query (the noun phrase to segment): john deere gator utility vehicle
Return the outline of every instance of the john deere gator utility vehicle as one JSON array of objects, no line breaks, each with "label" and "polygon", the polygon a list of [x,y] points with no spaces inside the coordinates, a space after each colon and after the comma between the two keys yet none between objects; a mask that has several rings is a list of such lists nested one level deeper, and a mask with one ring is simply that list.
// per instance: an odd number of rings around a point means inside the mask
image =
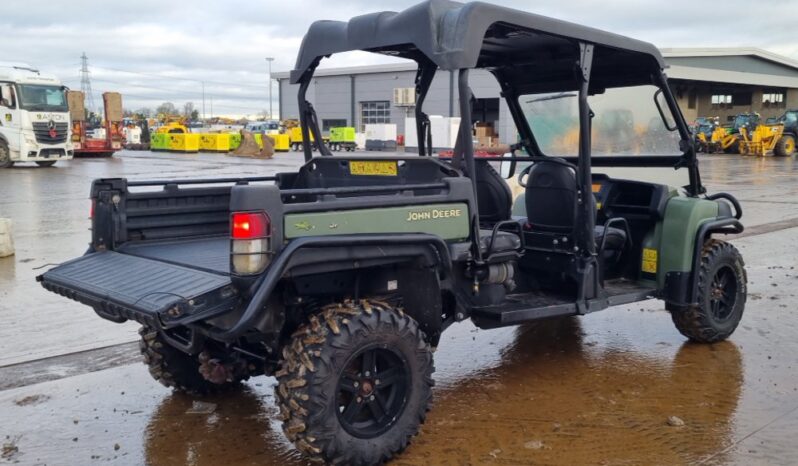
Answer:
[{"label": "john deere gator utility vehicle", "polygon": [[[419,429],[432,402],[433,351],[448,326],[467,319],[486,329],[542,319],[583,315],[618,305],[653,298],[663,300],[677,329],[691,340],[708,343],[728,338],[739,324],[746,299],[746,275],[739,251],[715,235],[742,232],[740,204],[729,194],[706,195],[696,160],[694,142],[668,86],[663,59],[654,45],[574,24],[488,4],[432,0],[405,10],[364,15],[347,22],[315,22],[305,36],[290,80],[297,85],[303,140],[318,141],[318,157],[308,143],[303,148],[307,163],[297,171],[256,178],[137,181],[116,178],[95,180],[90,191],[94,207],[91,247],[85,254],[37,277],[45,288],[93,307],[99,316],[118,323],[133,319],[142,325],[140,347],[152,375],[166,386],[197,394],[223,391],[249,377],[264,374],[277,378],[276,397],[286,436],[310,459],[339,464],[379,464],[402,452]],[[353,49],[407,58],[418,63],[415,112],[419,142],[418,156],[372,157],[330,153],[305,93],[322,58]],[[469,72],[484,69],[495,75],[520,137],[510,156],[474,159]],[[429,122],[422,105],[437,70],[454,73],[462,122],[451,159],[430,157]],[[639,123],[659,118],[659,128],[639,129],[640,144],[592,148],[590,126],[619,108],[631,109]],[[500,163],[507,176],[517,176],[525,191],[514,206],[506,181],[491,165]],[[534,136],[541,127],[548,131],[545,141]],[[684,176],[670,187],[663,180]]]}]

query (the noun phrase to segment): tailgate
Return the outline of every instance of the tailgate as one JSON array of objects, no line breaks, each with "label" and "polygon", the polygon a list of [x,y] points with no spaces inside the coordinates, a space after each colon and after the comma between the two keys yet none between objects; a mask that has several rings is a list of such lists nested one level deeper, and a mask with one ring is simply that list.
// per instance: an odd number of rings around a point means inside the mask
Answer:
[{"label": "tailgate", "polygon": [[120,322],[126,319],[132,319],[144,324],[159,327],[168,327],[214,316],[231,309],[235,303],[235,291],[228,276],[167,263],[156,260],[107,251],[88,254],[55,267],[37,278],[47,290],[57,293],[93,307],[98,314],[107,319]]}]

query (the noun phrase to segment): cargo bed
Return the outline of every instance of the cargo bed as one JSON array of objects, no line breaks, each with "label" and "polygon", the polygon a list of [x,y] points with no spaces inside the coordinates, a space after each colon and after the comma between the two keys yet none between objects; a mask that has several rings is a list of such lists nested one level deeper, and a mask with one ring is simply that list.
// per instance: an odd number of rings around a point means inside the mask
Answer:
[{"label": "cargo bed", "polygon": [[127,243],[121,246],[118,251],[125,254],[148,258],[183,266],[226,275],[230,272],[230,241],[228,236],[219,237],[176,240],[141,242]]}]

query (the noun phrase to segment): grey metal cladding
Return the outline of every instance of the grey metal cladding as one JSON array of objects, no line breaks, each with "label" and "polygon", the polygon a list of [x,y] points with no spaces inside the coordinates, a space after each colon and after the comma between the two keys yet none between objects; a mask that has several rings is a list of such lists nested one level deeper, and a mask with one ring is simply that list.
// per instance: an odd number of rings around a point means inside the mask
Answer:
[{"label": "grey metal cladding", "polygon": [[325,20],[313,22],[303,40],[295,67],[290,77],[292,83],[297,83],[316,59],[336,53],[355,50],[391,52],[403,57],[413,59],[420,51],[436,64],[440,69],[447,70],[476,67],[486,33],[493,24],[502,23],[526,30],[587,42],[613,49],[628,51],[655,59],[662,70],[666,66],[659,51],[652,44],[596,29],[509,8],[478,2],[464,4],[445,0],[429,0],[399,12],[379,12],[356,17],[347,22]]}]

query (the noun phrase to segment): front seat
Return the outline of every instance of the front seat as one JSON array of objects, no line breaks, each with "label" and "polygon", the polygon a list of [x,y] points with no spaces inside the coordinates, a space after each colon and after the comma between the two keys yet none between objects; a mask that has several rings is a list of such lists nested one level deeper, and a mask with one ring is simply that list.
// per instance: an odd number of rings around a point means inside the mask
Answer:
[{"label": "front seat", "polygon": [[493,168],[487,160],[483,160],[475,159],[475,172],[476,190],[480,225],[485,225],[492,228],[493,224],[511,219],[512,199],[512,193],[509,187],[505,181]]},{"label": "front seat", "polygon": [[[531,167],[526,183],[525,197],[527,218],[525,228],[534,232],[569,234],[574,231],[577,213],[577,185],[574,169],[561,159],[555,159],[551,161],[538,161]],[[594,239],[598,249],[604,240],[603,260],[608,263],[615,263],[619,258],[627,240],[626,232],[621,229],[599,225],[594,227]],[[595,211],[595,199],[591,197]]]}]

